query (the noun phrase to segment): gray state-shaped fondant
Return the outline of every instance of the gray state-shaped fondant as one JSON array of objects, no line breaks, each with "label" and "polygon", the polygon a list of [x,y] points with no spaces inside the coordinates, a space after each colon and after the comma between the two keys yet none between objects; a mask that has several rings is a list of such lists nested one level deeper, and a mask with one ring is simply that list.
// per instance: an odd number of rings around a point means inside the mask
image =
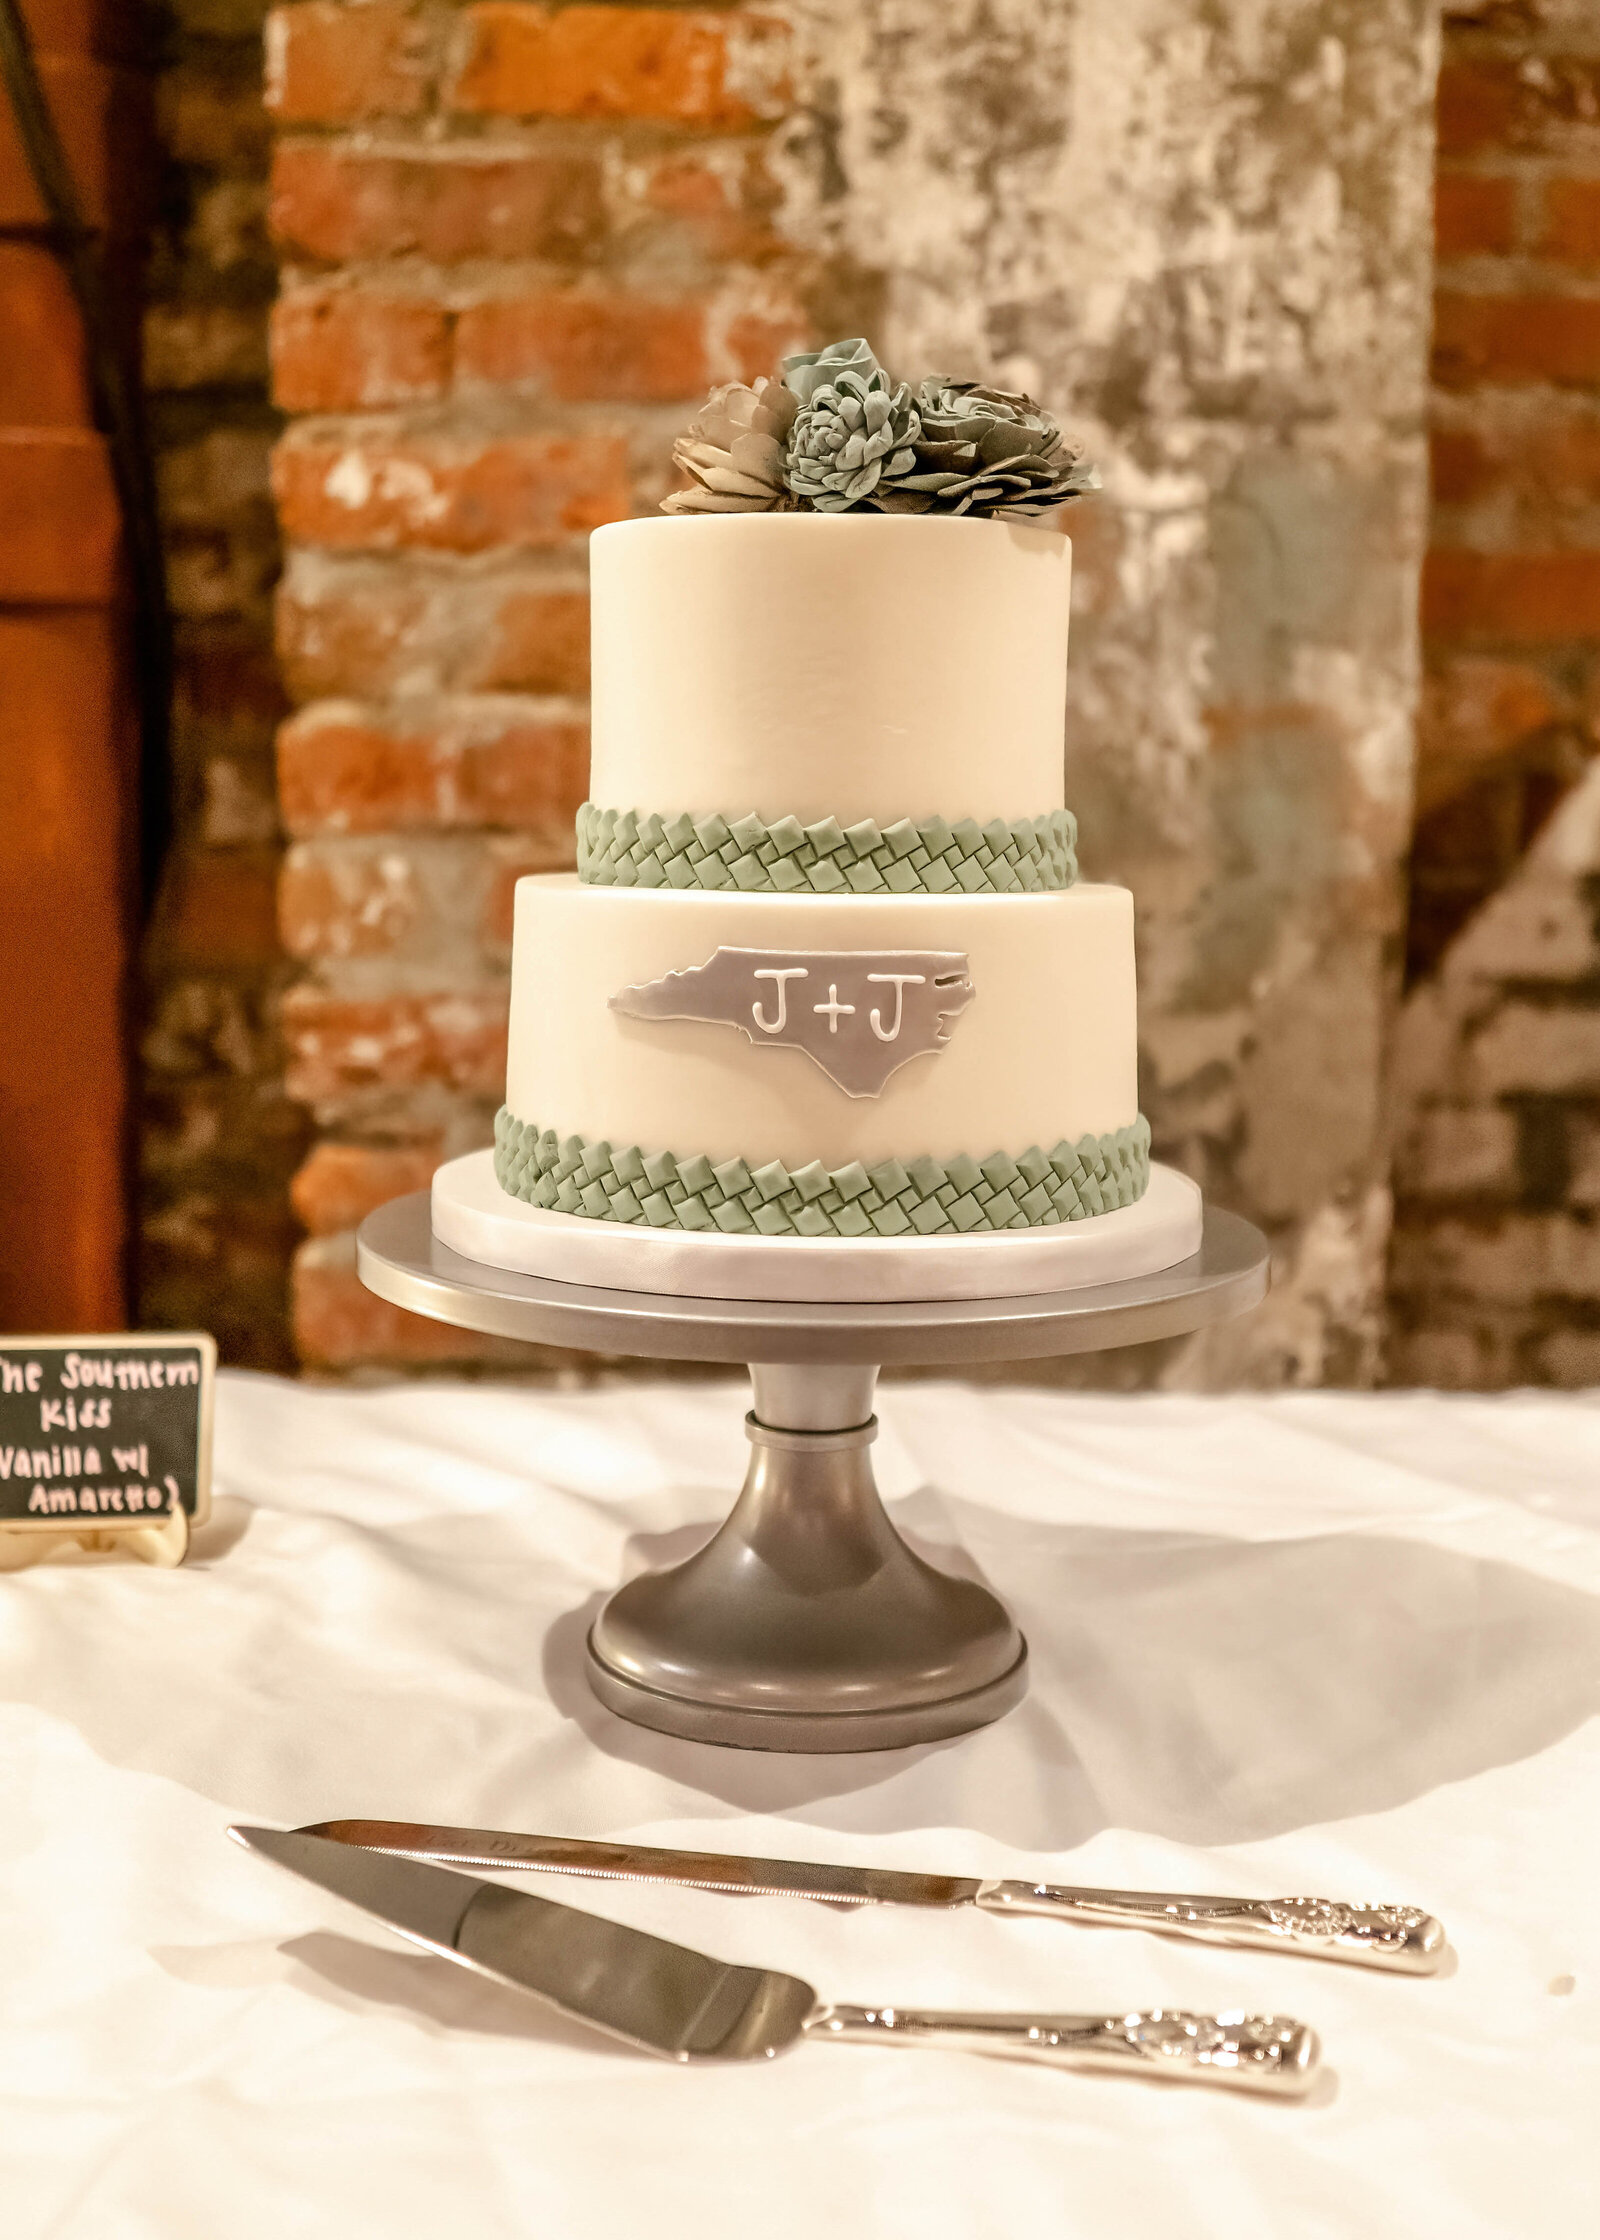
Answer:
[{"label": "gray state-shaped fondant", "polygon": [[895,1070],[915,1056],[939,1052],[975,992],[964,951],[810,952],[719,947],[705,964],[622,990],[611,998],[611,1008],[633,1017],[654,1020],[686,1019],[737,1026],[754,1044],[800,1048],[847,1096],[876,1097]]}]

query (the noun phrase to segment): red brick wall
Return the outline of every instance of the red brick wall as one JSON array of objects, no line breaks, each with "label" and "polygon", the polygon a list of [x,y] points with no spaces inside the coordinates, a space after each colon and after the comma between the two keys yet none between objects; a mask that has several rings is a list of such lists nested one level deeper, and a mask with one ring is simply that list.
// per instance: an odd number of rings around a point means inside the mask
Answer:
[{"label": "red brick wall", "polygon": [[[1600,1029],[1593,960],[1570,938],[1529,949],[1528,909],[1568,926],[1574,874],[1538,860],[1517,872],[1530,843],[1594,754],[1600,723],[1600,11],[1588,0],[1485,0],[1448,10],[1439,94],[1433,444],[1434,518],[1422,599],[1428,679],[1419,753],[1409,964],[1414,990],[1399,1036],[1392,1372],[1397,1377],[1463,1384],[1578,1380],[1595,1372],[1600,1352],[1570,1334],[1600,1328],[1600,1292],[1569,1273],[1594,1254],[1554,1248],[1590,1225],[1583,1152],[1600,1115],[1581,1057]],[[1487,915],[1484,907],[1513,878],[1518,896]],[[1537,1033],[1509,1033],[1536,1014]],[[1547,906],[1534,889],[1554,880]]]},{"label": "red brick wall", "polygon": [[272,652],[272,598],[280,551],[268,477],[277,421],[268,397],[266,331],[277,271],[264,224],[269,131],[261,97],[262,0],[162,0],[150,10],[158,55],[157,121],[162,157],[144,326],[146,390],[159,479],[176,644],[174,731],[176,839],[147,956],[143,1045],[144,1103],[140,1317],[145,1323],[213,1329],[228,1359],[262,1367],[290,1367],[287,1267],[296,1236],[287,1183],[304,1150],[305,1116],[285,1098],[275,1004],[289,973],[276,933],[276,884],[282,848],[273,774],[274,727],[287,709]]},{"label": "red brick wall", "polygon": [[756,9],[302,0],[273,14],[267,29],[267,97],[275,128],[269,215],[283,273],[271,330],[274,396],[291,420],[274,457],[273,486],[287,552],[276,622],[283,680],[297,707],[277,736],[281,809],[292,841],[277,890],[282,940],[301,971],[283,1006],[290,1093],[313,1114],[316,1138],[294,1182],[294,1206],[312,1234],[297,1263],[293,1330],[307,1362],[460,1358],[482,1341],[394,1314],[360,1292],[353,1271],[353,1226],[370,1206],[423,1182],[440,1156],[485,1142],[502,1091],[511,887],[523,871],[567,865],[587,768],[586,534],[600,523],[652,508],[668,481],[671,437],[712,381],[757,374],[834,312],[841,279],[796,257],[775,230],[768,139],[789,98],[787,32]]},{"label": "red brick wall", "polygon": [[1449,10],[1439,91],[1433,437],[1434,528],[1423,588],[1429,694],[1419,753],[1418,834],[1413,864],[1412,975],[1428,969],[1470,913],[1499,883],[1592,747],[1600,702],[1600,11],[1577,6],[1479,5]]}]

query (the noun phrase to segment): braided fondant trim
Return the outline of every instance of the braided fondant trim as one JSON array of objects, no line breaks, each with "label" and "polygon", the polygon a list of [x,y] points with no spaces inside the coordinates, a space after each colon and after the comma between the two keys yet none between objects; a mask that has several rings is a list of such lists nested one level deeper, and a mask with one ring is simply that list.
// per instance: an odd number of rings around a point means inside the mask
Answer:
[{"label": "braided fondant trim", "polygon": [[1150,1128],[1144,1117],[1112,1134],[1059,1142],[1049,1155],[1034,1146],[1015,1157],[889,1160],[867,1169],[857,1162],[829,1172],[817,1161],[792,1172],[776,1160],[753,1170],[739,1157],[720,1163],[565,1137],[520,1120],[502,1106],[495,1123],[495,1171],[502,1189],[536,1207],[623,1224],[770,1236],[883,1238],[1057,1225],[1121,1208],[1143,1196],[1150,1175]]},{"label": "braided fondant trim", "polygon": [[589,801],[577,813],[577,856],[579,881],[600,885],[774,891],[784,893],[1022,893],[1065,889],[1077,880],[1076,818],[1065,809],[1036,818],[950,824],[939,818],[899,821],[885,828],[868,818],[844,829],[831,817],[803,827],[792,815],[770,823],[752,814],[728,822],[718,815],[696,819],[603,808]]}]

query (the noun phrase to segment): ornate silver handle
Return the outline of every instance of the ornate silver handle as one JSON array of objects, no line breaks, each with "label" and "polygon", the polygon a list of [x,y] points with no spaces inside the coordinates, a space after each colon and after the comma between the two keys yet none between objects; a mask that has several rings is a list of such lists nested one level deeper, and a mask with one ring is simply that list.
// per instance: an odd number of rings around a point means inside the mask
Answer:
[{"label": "ornate silver handle", "polygon": [[984,1910],[1057,1918],[1093,1926],[1136,1928],[1216,1943],[1340,1961],[1410,1974],[1431,1974],[1442,1964],[1446,1946],[1444,1929],[1435,1918],[1413,1907],[1394,1905],[1348,1905],[1315,1898],[1254,1900],[1094,1890],[1016,1881],[990,1881],[980,1884],[975,1903]]},{"label": "ornate silver handle", "polygon": [[923,2045],[1033,2061],[1052,2066],[1170,2079],[1292,2098],[1304,2096],[1314,2081],[1320,2057],[1317,2035],[1305,2025],[1286,2017],[1250,2016],[1235,2011],[1206,2015],[1160,2009],[1109,2016],[969,2014],[827,2004],[816,2008],[803,2026],[808,2035],[854,2043]]}]

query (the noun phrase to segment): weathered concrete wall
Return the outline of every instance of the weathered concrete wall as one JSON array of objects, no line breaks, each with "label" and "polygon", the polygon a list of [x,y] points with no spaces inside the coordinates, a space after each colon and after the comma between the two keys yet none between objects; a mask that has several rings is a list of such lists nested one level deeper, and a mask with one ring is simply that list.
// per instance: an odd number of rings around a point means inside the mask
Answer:
[{"label": "weathered concrete wall", "polygon": [[883,278],[879,347],[899,367],[991,374],[1056,403],[1102,464],[1107,498],[1079,508],[1070,767],[1087,869],[1131,884],[1140,914],[1145,1099],[1161,1152],[1272,1230],[1280,1263],[1274,1300],[1256,1317],[1143,1365],[1168,1381],[1364,1381],[1375,1372],[1388,1206],[1379,1106],[1410,809],[1417,577],[1425,523],[1424,372],[1428,333],[1434,28],[1425,0],[796,0],[789,9],[809,58],[786,148],[789,230]]}]

